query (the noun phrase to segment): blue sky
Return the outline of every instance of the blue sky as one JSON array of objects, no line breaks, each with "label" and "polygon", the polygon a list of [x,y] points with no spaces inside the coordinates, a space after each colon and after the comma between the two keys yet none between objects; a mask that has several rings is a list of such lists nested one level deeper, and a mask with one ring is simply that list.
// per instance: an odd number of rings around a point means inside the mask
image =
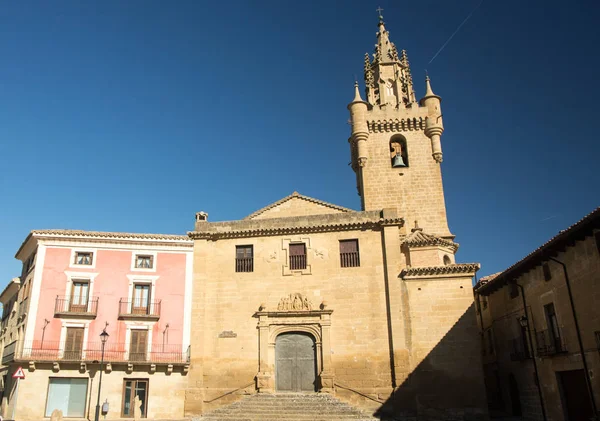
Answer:
[{"label": "blue sky", "polygon": [[355,74],[362,81],[363,55],[372,52],[377,26],[377,8],[380,4],[393,42],[408,53],[419,98],[424,92],[424,68],[428,69],[435,92],[444,98],[443,174],[450,227],[460,245],[458,261],[483,263],[480,276],[504,269],[599,205],[597,160],[600,155],[596,105],[600,96],[598,55],[600,7],[597,1],[486,0],[432,64],[428,61],[480,0],[370,1],[278,1],[173,1],[105,1],[6,2],[0,16],[0,286],[20,273],[20,264],[12,257],[30,230],[52,228],[138,232],[183,233],[193,228],[195,211],[206,210],[213,221],[239,218],[294,191],[355,209],[360,206],[349,161],[347,103],[352,99]]}]

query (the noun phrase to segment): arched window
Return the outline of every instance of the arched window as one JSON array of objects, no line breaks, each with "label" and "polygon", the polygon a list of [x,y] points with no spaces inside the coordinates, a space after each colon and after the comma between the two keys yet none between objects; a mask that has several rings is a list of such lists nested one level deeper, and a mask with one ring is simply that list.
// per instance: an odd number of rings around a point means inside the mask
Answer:
[{"label": "arched window", "polygon": [[444,265],[449,265],[451,264],[451,260],[449,256],[448,255],[444,255],[443,260]]},{"label": "arched window", "polygon": [[392,168],[400,168],[409,166],[408,155],[406,143],[406,139],[400,135],[396,135],[391,138],[390,143],[390,152],[391,164]]}]

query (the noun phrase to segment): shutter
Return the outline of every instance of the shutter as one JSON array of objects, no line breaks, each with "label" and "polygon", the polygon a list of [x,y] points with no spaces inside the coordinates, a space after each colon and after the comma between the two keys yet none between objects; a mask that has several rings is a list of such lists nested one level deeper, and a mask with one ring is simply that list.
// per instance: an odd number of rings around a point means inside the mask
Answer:
[{"label": "shutter", "polygon": [[297,244],[289,244],[289,250],[290,256],[301,256],[306,254],[305,244],[304,243],[301,243]]},{"label": "shutter", "polygon": [[75,333],[73,328],[67,328],[67,333],[65,343],[65,351],[68,352],[73,351],[74,345],[74,341]]}]

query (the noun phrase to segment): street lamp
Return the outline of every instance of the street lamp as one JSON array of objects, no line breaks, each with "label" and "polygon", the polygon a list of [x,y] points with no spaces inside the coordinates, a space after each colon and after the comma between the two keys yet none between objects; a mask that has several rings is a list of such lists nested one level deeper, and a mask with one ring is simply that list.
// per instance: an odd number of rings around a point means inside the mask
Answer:
[{"label": "street lamp", "polygon": [[526,328],[528,325],[528,321],[527,316],[524,315],[516,319],[518,320],[518,321],[521,326],[521,327]]},{"label": "street lamp", "polygon": [[98,393],[96,409],[95,414],[95,421],[99,421],[100,409],[100,405],[101,385],[102,381],[103,363],[105,345],[108,339],[109,335],[106,331],[106,328],[104,328],[100,335],[102,346],[101,358],[100,367],[100,374],[98,388]]}]

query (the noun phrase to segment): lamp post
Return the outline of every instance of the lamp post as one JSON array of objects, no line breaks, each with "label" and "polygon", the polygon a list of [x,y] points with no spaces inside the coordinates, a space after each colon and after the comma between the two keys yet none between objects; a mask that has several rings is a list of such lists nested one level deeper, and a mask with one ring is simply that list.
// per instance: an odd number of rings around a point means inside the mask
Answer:
[{"label": "lamp post", "polygon": [[100,367],[100,374],[98,388],[98,393],[96,409],[95,414],[95,421],[99,421],[100,409],[100,404],[101,386],[102,382],[103,362],[105,345],[108,339],[109,335],[106,331],[106,328],[104,328],[100,335],[102,346],[101,358]]}]

